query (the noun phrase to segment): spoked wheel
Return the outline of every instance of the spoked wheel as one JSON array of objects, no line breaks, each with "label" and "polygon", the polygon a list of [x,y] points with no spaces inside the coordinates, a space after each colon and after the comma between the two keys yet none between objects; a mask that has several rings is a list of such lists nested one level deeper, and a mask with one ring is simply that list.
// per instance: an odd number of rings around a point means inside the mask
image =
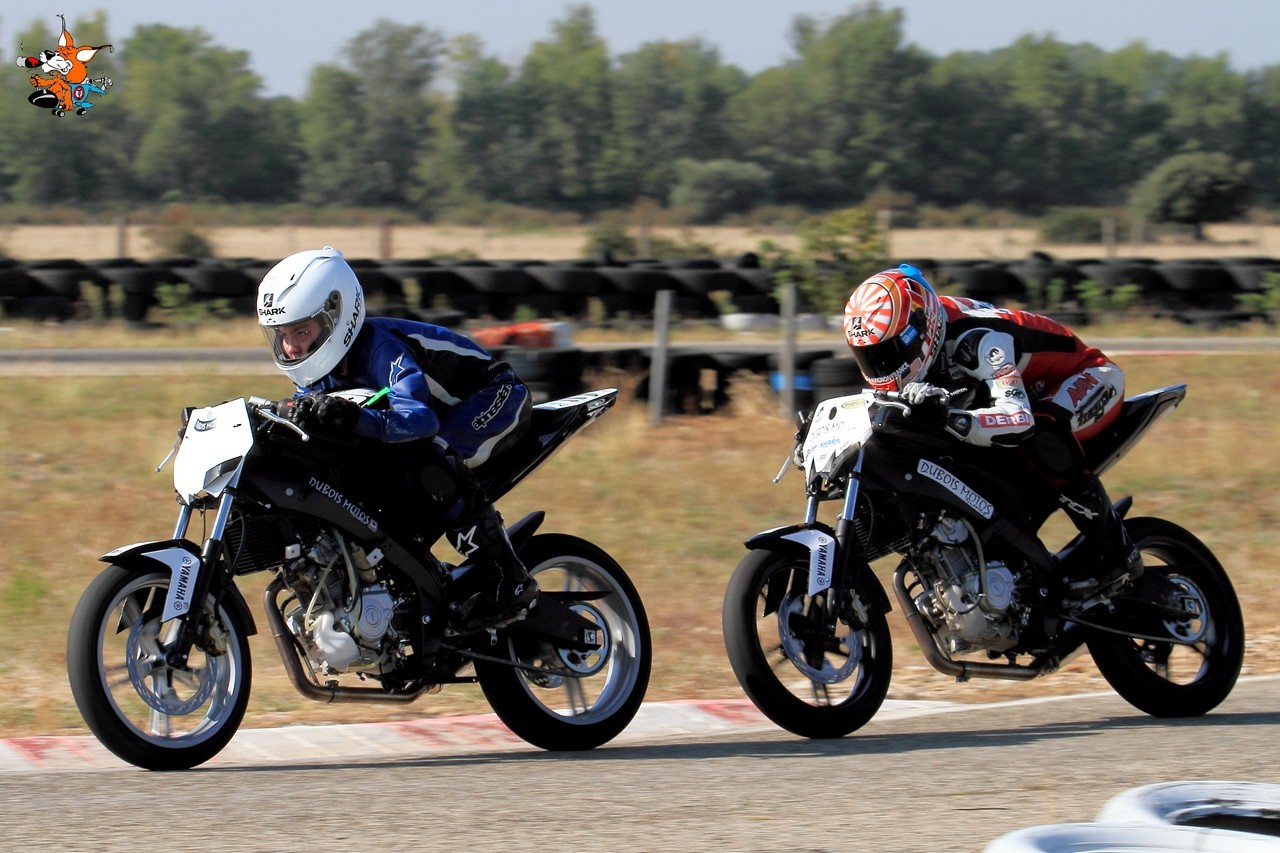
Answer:
[{"label": "spoked wheel", "polygon": [[82,596],[70,623],[67,652],[68,679],[77,705],[91,731],[112,753],[133,764],[151,770],[187,769],[211,759],[230,741],[242,719],[250,693],[251,668],[246,631],[233,614],[220,607],[205,650],[195,645],[184,668],[168,666],[164,657],[178,634],[179,620],[160,621],[171,576],[166,572],[136,573],[112,564],[93,581]]},{"label": "spoked wheel", "polygon": [[544,593],[593,591],[607,594],[571,603],[571,608],[600,627],[601,648],[587,653],[557,647],[516,630],[501,631],[500,644],[511,660],[554,671],[534,672],[492,661],[476,660],[475,669],[481,688],[497,716],[515,733],[528,742],[546,750],[585,750],[607,743],[628,725],[640,707],[649,683],[652,649],[648,619],[635,588],[620,566],[604,551],[584,540],[561,534],[535,535],[519,554]]},{"label": "spoked wheel", "polygon": [[843,607],[833,629],[827,625],[822,602],[807,595],[809,560],[792,552],[778,553],[754,549],[743,559],[728,582],[723,609],[723,631],[729,661],[745,693],[764,714],[787,731],[809,738],[844,737],[868,722],[884,702],[891,676],[892,652],[886,615],[872,607]]},{"label": "spoked wheel", "polygon": [[1164,627],[1179,642],[1159,642],[1104,633],[1093,634],[1086,643],[1099,671],[1118,694],[1135,707],[1156,717],[1186,717],[1203,715],[1221,703],[1233,689],[1242,665],[1245,640],[1240,604],[1225,570],[1208,548],[1190,532],[1161,518],[1138,518],[1124,521],[1130,536],[1142,551],[1145,571],[1162,574],[1180,588],[1186,618],[1165,621]]}]

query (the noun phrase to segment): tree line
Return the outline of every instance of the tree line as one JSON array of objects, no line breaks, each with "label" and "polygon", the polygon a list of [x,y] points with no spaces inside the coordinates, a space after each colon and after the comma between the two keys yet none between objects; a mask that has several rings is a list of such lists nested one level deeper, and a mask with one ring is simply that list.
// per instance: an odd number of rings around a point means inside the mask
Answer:
[{"label": "tree line", "polygon": [[[114,43],[90,68],[114,83],[87,115],[56,118],[28,103],[28,73],[12,68],[0,80],[0,203],[110,210],[167,202],[372,207],[427,221],[475,205],[505,204],[584,215],[643,204],[683,211],[689,220],[710,222],[768,205],[827,211],[862,204],[905,211],[975,204],[1034,215],[1072,206],[1115,207],[1141,197],[1142,182],[1191,158],[1193,178],[1264,206],[1280,202],[1280,65],[1236,73],[1225,56],[1179,58],[1138,43],[1113,51],[1028,34],[1000,50],[934,56],[905,41],[903,11],[871,2],[826,19],[796,16],[789,31],[793,57],[752,75],[722,61],[717,47],[703,40],[648,43],[631,52],[611,56],[589,5],[574,5],[512,66],[487,53],[479,38],[383,20],[349,40],[337,60],[313,67],[303,97],[266,97],[247,53],[218,45],[203,30],[144,25],[125,36],[110,32],[106,13],[67,22],[78,44]],[[39,21],[18,35],[27,54],[57,44],[58,28]]]}]

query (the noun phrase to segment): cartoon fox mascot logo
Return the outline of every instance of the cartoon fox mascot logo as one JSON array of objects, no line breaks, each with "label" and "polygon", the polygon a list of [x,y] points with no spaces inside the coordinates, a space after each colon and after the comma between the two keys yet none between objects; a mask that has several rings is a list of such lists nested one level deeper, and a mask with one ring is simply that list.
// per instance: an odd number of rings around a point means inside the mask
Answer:
[{"label": "cartoon fox mascot logo", "polygon": [[35,56],[19,57],[16,63],[18,67],[29,70],[38,69],[47,76],[38,76],[33,73],[28,82],[37,90],[27,98],[35,106],[50,109],[53,114],[60,117],[73,108],[81,116],[94,105],[89,100],[90,93],[103,94],[113,84],[110,78],[100,77],[90,81],[87,65],[102,48],[114,52],[112,44],[76,47],[72,36],[66,27],[65,16],[57,15],[63,24],[56,51],[44,50]]}]

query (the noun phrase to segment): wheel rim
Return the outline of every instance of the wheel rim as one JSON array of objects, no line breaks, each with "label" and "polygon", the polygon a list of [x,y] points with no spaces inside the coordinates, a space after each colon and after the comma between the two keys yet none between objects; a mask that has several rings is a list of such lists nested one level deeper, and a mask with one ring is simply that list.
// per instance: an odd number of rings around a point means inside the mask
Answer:
[{"label": "wheel rim", "polygon": [[[826,706],[842,704],[859,695],[869,682],[867,667],[872,659],[872,639],[868,631],[851,629],[843,613],[832,631],[823,625],[822,600],[800,592],[806,572],[788,564],[762,577],[756,596],[755,635],[765,662],[782,688],[797,699],[811,705]],[[773,584],[782,584],[787,591],[778,598]],[[774,599],[778,601],[775,612],[769,601]]]},{"label": "wheel rim", "polygon": [[152,576],[133,579],[115,595],[100,622],[97,635],[97,659],[100,684],[118,719],[140,738],[157,746],[186,748],[201,743],[218,732],[232,713],[242,670],[239,658],[240,640],[234,624],[221,612],[219,621],[225,634],[226,653],[211,656],[194,646],[186,668],[177,669],[165,663],[165,653],[178,634],[178,620],[161,621],[159,615],[152,615],[163,603],[169,584],[168,579]]},{"label": "wheel rim", "polygon": [[1212,623],[1208,616],[1209,611],[1206,597],[1198,585],[1189,579],[1179,575],[1171,575],[1169,579],[1182,589],[1182,603],[1189,617],[1181,620],[1165,620],[1163,624],[1170,634],[1179,638],[1183,643],[1193,644],[1204,639]]},{"label": "wheel rim", "polygon": [[575,557],[562,558],[530,569],[543,592],[608,592],[605,596],[571,604],[572,609],[598,626],[601,640],[600,650],[586,653],[552,647],[539,642],[534,649],[517,647],[515,638],[509,640],[512,657],[524,664],[551,667],[574,675],[520,671],[520,682],[529,697],[547,712],[572,723],[587,725],[609,719],[629,700],[642,671],[639,620],[624,590],[607,571],[592,561]]},{"label": "wheel rim", "polygon": [[[815,648],[822,636],[811,636],[807,630],[810,619],[805,611],[807,597],[793,597],[789,595],[784,598],[777,615],[777,628],[781,651],[798,671],[808,680],[823,685],[833,685],[844,681],[858,668],[862,657],[861,646],[853,632],[846,634],[843,641],[835,637],[837,655],[833,657],[822,648]],[[844,661],[840,661],[839,654],[843,650]],[[797,633],[796,626],[800,628],[801,633]]]},{"label": "wheel rim", "polygon": [[1182,590],[1182,598],[1189,616],[1184,620],[1165,620],[1164,625],[1169,632],[1184,641],[1180,643],[1129,639],[1141,663],[1156,676],[1171,684],[1190,685],[1199,682],[1213,674],[1216,663],[1227,653],[1223,646],[1226,641],[1217,622],[1219,614],[1215,612],[1212,595],[1193,576],[1195,571],[1181,567],[1197,563],[1192,553],[1185,553],[1172,542],[1153,542],[1142,547],[1146,570],[1162,573]]}]

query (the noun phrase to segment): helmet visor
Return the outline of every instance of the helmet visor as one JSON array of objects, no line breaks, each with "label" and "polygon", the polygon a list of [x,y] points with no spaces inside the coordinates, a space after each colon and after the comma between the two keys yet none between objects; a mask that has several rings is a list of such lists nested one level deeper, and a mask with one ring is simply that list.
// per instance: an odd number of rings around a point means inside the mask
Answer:
[{"label": "helmet visor", "polygon": [[323,309],[311,317],[301,322],[261,327],[277,363],[283,367],[291,367],[300,363],[316,351],[329,339],[334,329],[334,321],[331,311]]},{"label": "helmet visor", "polygon": [[910,374],[912,366],[921,358],[924,340],[923,329],[926,320],[924,310],[917,310],[912,316],[906,329],[895,337],[869,345],[851,347],[853,357],[865,379],[873,386],[881,389],[890,388],[899,390],[916,376]]}]

